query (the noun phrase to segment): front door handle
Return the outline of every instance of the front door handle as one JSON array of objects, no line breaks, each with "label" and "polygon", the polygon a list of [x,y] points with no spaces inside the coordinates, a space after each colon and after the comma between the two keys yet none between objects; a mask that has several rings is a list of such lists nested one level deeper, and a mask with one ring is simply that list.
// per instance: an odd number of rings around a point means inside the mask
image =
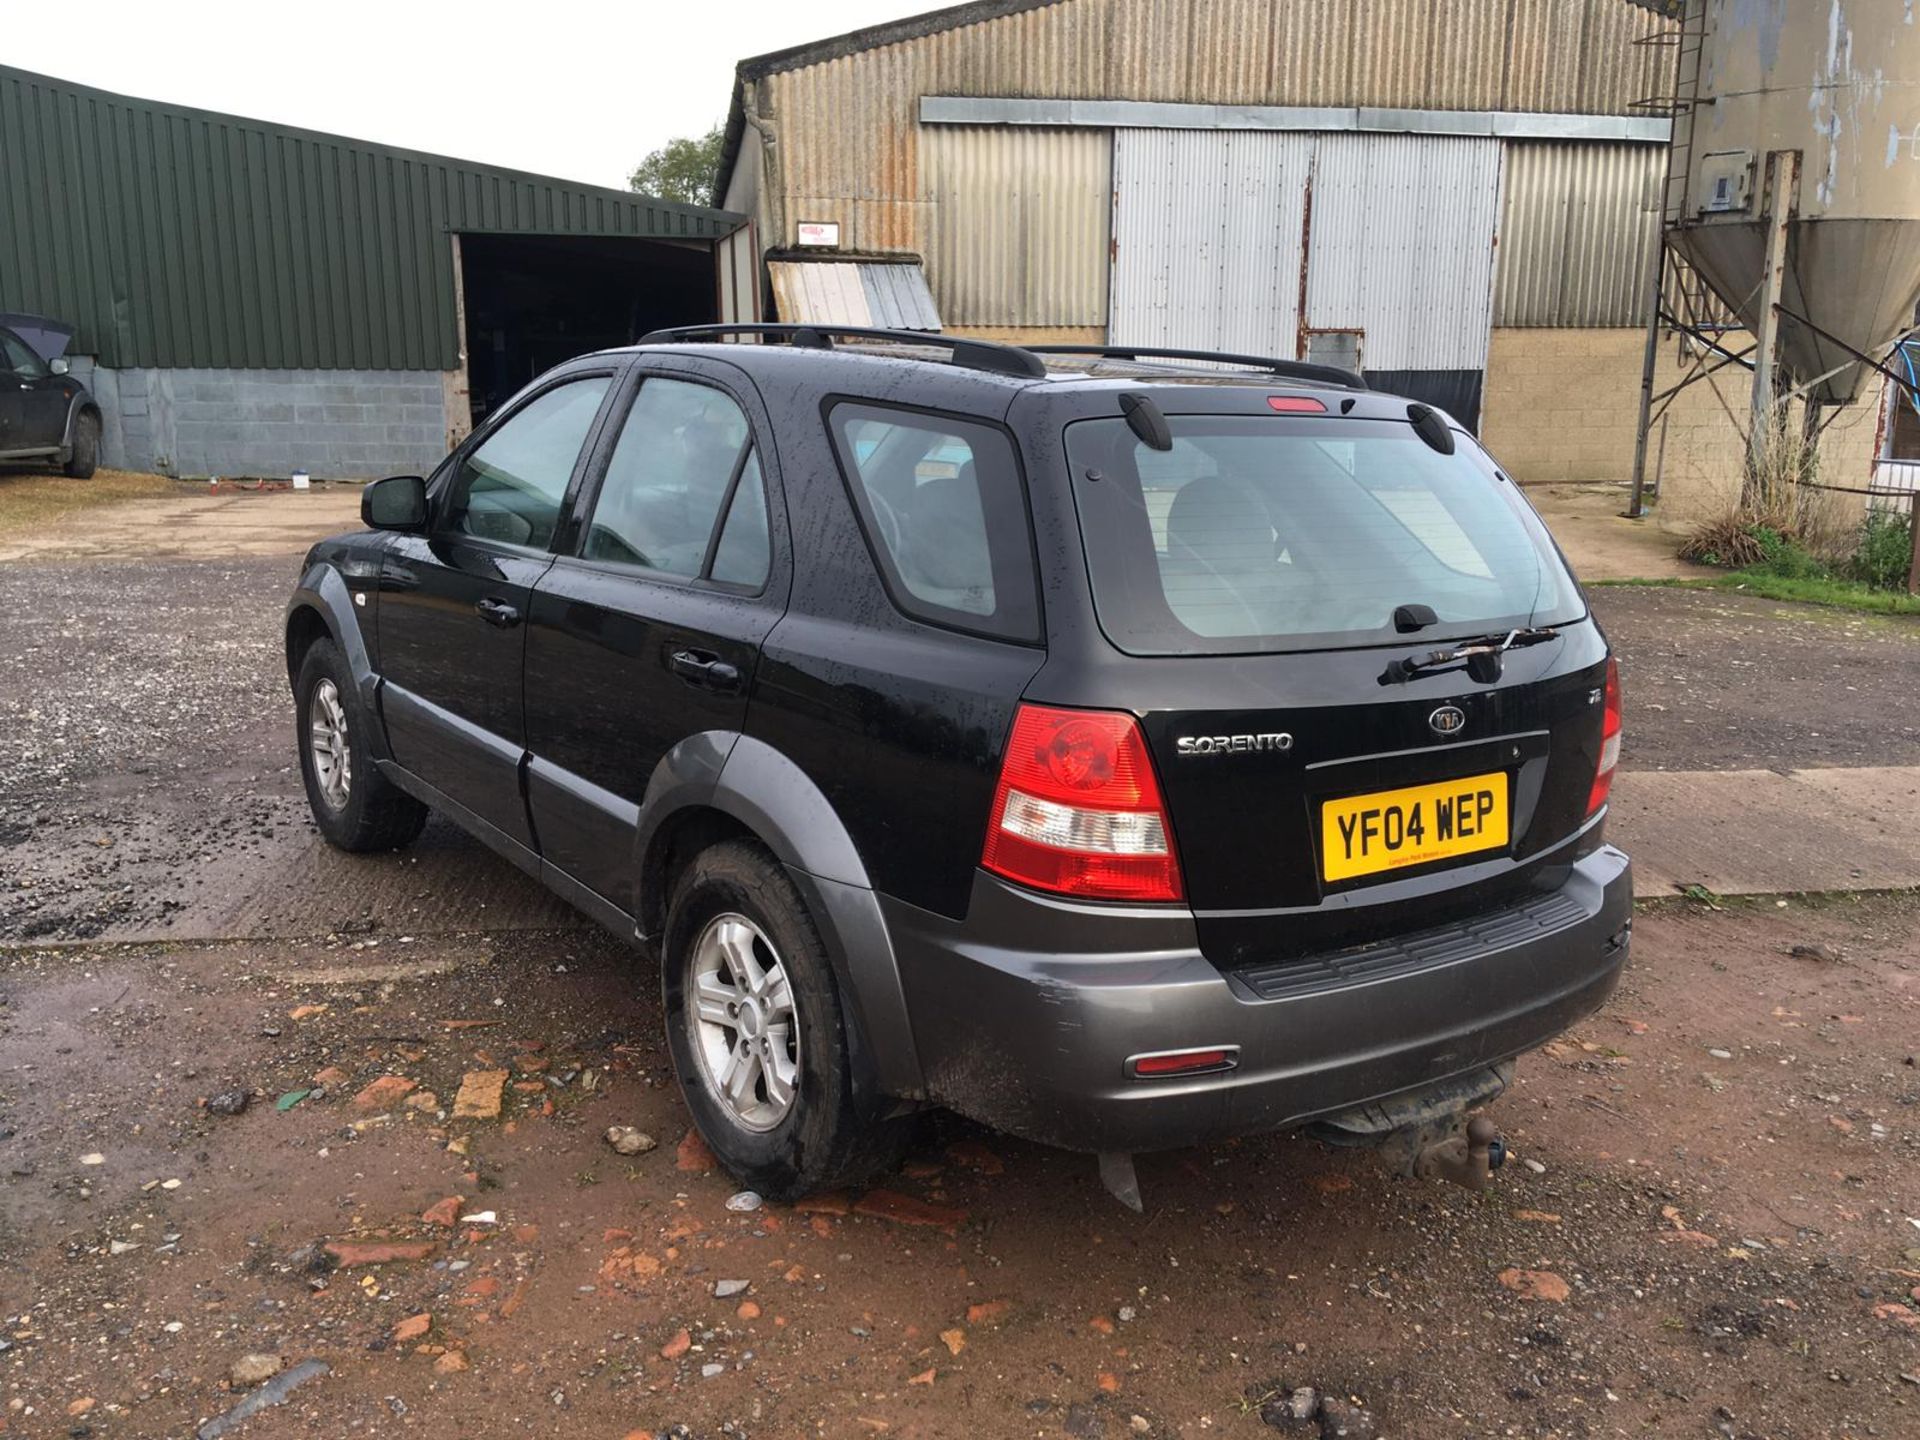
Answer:
[{"label": "front door handle", "polygon": [[690,683],[723,693],[735,691],[740,687],[741,677],[738,668],[710,653],[686,649],[677,649],[669,653],[667,663],[670,670]]},{"label": "front door handle", "polygon": [[489,596],[476,603],[476,610],[483,620],[495,627],[505,629],[514,627],[520,623],[521,613],[518,608],[504,601]]}]

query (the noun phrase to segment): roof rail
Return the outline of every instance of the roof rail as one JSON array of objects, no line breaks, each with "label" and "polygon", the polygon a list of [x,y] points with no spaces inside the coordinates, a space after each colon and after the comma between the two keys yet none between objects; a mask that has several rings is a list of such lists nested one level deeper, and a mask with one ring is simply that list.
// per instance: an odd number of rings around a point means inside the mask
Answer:
[{"label": "roof rail", "polygon": [[1080,345],[1034,345],[1025,348],[1035,355],[1078,355],[1121,360],[1157,359],[1198,361],[1239,366],[1286,377],[1363,390],[1368,388],[1363,378],[1356,373],[1332,366],[1226,352],[1148,347]]},{"label": "roof rail", "polygon": [[1044,364],[1026,349],[996,342],[948,336],[939,333],[825,324],[756,323],[722,323],[671,327],[652,331],[639,340],[642,345],[711,339],[734,334],[761,335],[784,338],[793,346],[832,350],[832,337],[848,337],[948,349],[953,364],[965,368],[1023,378],[1041,379],[1048,375]]}]

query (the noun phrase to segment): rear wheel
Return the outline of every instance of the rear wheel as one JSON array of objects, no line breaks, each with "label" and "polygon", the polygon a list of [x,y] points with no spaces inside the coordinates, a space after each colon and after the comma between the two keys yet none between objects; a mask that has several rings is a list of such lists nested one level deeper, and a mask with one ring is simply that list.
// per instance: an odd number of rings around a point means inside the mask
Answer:
[{"label": "rear wheel", "polygon": [[402,848],[418,836],[430,813],[424,805],[392,784],[373,766],[367,744],[371,718],[363,710],[343,656],[331,639],[318,639],[309,647],[301,662],[295,684],[297,740],[303,778],[312,814],[325,839],[338,848],[356,853]]},{"label": "rear wheel", "polygon": [[905,1121],[864,1118],[856,1105],[845,1015],[832,970],[814,922],[783,868],[757,844],[731,840],[700,853],[682,873],[672,897],[662,945],[667,1032],[675,1068],[697,1127],[723,1165],[744,1184],[772,1199],[787,1199],[858,1180],[896,1160],[909,1135]]},{"label": "rear wheel", "polygon": [[75,418],[72,445],[63,469],[66,476],[77,479],[90,479],[97,468],[101,429],[100,419],[90,412],[84,412]]}]

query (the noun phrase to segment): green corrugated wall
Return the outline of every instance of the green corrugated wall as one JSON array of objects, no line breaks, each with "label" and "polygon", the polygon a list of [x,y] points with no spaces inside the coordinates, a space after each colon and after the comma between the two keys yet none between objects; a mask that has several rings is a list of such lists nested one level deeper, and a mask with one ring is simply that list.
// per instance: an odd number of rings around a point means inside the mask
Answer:
[{"label": "green corrugated wall", "polygon": [[46,314],[77,326],[73,350],[113,367],[452,369],[458,365],[453,254],[449,236],[460,231],[710,240],[733,230],[740,217],[605,189],[113,94],[0,65],[0,309]]}]

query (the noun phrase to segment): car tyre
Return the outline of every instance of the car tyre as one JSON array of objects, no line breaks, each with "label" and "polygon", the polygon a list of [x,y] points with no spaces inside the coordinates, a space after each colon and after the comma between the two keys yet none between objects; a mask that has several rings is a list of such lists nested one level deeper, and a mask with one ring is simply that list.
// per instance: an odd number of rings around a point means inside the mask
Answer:
[{"label": "car tyre", "polygon": [[[912,1133],[910,1118],[866,1116],[857,1102],[845,1007],[817,927],[788,874],[766,850],[750,841],[727,841],[702,851],[677,877],[662,938],[664,1000],[670,1053],[696,1127],[722,1165],[744,1185],[771,1199],[786,1200],[858,1181],[897,1162]],[[766,1044],[737,1099],[726,1093],[739,1065],[741,1045]],[[723,999],[740,1011],[728,1017],[720,1006]]]},{"label": "car tyre", "polygon": [[92,478],[97,468],[101,433],[101,423],[97,415],[83,411],[74,421],[73,441],[63,468],[66,477],[83,480]]},{"label": "car tyre", "polygon": [[315,822],[329,844],[349,852],[388,851],[405,847],[419,835],[429,815],[427,807],[394,785],[375,768],[366,741],[373,728],[341,651],[329,637],[314,641],[303,656],[295,681],[296,739],[306,793]]}]

